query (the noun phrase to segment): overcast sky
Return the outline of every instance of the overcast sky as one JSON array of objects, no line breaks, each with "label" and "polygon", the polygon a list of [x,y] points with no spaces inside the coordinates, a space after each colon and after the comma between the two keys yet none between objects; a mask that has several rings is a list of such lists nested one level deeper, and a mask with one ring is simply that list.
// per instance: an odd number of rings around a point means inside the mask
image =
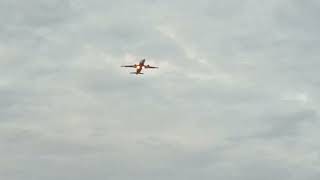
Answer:
[{"label": "overcast sky", "polygon": [[[320,2],[316,0],[140,0],[134,1],[124,0],[0,0],[0,179],[11,180],[103,180],[187,180],[217,180],[318,180],[320,176],[319,114],[320,110],[320,33]],[[141,58],[146,58],[146,63],[161,68],[153,70],[145,70],[142,76],[130,75],[131,69],[120,68],[120,65],[137,63]]]}]

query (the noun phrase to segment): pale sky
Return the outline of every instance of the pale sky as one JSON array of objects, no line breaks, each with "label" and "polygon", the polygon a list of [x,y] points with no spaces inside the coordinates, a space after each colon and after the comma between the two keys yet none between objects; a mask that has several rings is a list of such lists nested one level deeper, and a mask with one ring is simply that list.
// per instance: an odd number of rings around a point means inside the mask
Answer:
[{"label": "pale sky", "polygon": [[[124,0],[0,0],[0,179],[9,180],[151,180],[214,180],[318,180],[320,176],[319,114],[320,110],[320,32],[320,2],[316,0],[140,0],[134,1]],[[136,63],[145,57],[147,64],[161,67],[154,70],[145,70],[142,76],[130,75],[131,69],[120,68],[121,65]]]}]

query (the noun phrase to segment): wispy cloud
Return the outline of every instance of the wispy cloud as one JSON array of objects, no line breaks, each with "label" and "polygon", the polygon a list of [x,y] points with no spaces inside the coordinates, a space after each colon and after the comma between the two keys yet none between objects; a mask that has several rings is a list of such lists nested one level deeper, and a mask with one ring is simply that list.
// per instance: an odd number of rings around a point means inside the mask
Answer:
[{"label": "wispy cloud", "polygon": [[[320,4],[316,1],[237,1],[233,0],[197,1],[98,1],[67,1],[59,0],[47,1],[31,0],[27,2],[3,0],[0,4],[0,84],[0,178],[14,180],[23,179],[166,179],[283,179],[318,179],[320,175],[318,150],[319,108],[319,24],[317,20]],[[131,76],[128,69],[121,69],[119,65],[135,63],[145,57],[148,63],[159,66],[157,70],[149,71],[143,76]]]}]

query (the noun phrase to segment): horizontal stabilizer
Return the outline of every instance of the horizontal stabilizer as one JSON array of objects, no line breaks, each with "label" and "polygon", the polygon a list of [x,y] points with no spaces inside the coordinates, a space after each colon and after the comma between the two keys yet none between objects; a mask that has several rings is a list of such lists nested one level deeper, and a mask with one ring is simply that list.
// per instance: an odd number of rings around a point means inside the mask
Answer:
[{"label": "horizontal stabilizer", "polygon": [[135,75],[141,74],[145,74],[140,72],[141,73],[131,72],[129,73],[132,74],[137,74]]}]

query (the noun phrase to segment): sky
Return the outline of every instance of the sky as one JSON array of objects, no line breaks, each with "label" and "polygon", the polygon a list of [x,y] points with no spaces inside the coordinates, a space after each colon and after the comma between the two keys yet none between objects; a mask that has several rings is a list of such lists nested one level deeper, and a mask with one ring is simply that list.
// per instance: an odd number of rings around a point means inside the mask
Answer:
[{"label": "sky", "polygon": [[[13,180],[71,180],[100,180],[104,179],[121,180],[163,180],[213,179],[226,180],[315,180],[320,178],[320,144],[319,140],[320,84],[319,61],[320,35],[320,2],[316,0],[200,0],[138,0],[134,1],[122,0],[27,0],[0,0],[0,179]],[[149,65],[161,67],[159,69],[145,70],[142,76],[129,74],[133,69],[120,68],[121,65],[136,63],[144,57]]]}]

